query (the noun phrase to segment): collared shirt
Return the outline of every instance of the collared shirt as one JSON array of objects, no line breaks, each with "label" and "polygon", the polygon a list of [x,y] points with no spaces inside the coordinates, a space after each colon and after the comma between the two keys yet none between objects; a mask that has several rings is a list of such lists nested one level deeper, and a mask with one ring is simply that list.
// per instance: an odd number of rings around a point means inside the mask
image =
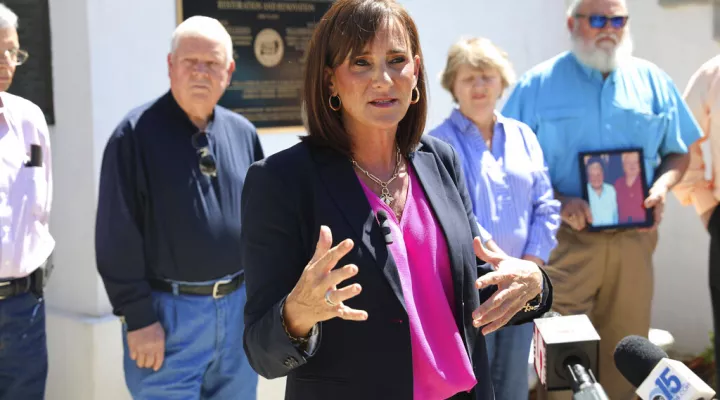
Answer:
[{"label": "collared shirt", "polygon": [[595,226],[599,226],[614,225],[618,223],[618,209],[616,192],[613,186],[604,182],[600,195],[592,188],[590,184],[587,184],[587,188],[589,203],[593,220],[592,225]]},{"label": "collared shirt", "polygon": [[123,315],[130,331],[156,322],[148,279],[161,279],[186,282],[205,282],[242,271],[239,251],[241,194],[246,173],[251,163],[264,157],[255,128],[244,118],[220,106],[215,107],[212,121],[206,130],[211,152],[217,164],[217,177],[204,176],[199,167],[199,156],[191,141],[192,134],[199,132],[169,92],[159,99],[131,111],[115,130],[105,148],[101,172],[96,227],[96,250],[97,264],[116,314]]},{"label": "collared shirt", "polygon": [[533,132],[524,124],[497,113],[491,149],[487,148],[480,132],[472,122],[456,108],[445,121],[429,133],[452,145],[457,152],[462,163],[467,186],[473,206],[473,210],[479,225],[487,230],[485,241],[490,237],[508,254],[515,257],[532,255],[546,261],[557,242],[555,235],[560,223],[559,211],[560,203],[555,200],[541,149]]},{"label": "collared shirt", "polygon": [[643,222],[647,219],[646,210],[643,206],[644,202],[644,196],[641,178],[637,177],[629,187],[624,174],[614,182],[614,187],[617,195],[618,217],[618,223],[622,224],[627,223],[634,223]]},{"label": "collared shirt", "polygon": [[[46,261],[54,249],[55,242],[50,233],[48,225],[52,198],[52,176],[50,146],[50,141],[47,124],[43,113],[38,106],[25,99],[3,91],[0,95],[0,281],[28,276]],[[42,166],[25,166],[26,162],[30,159],[31,145],[39,145],[42,150]]]},{"label": "collared shirt", "polygon": [[[684,94],[684,98],[704,133],[704,137],[690,147],[690,164],[681,182],[672,189],[674,193],[683,205],[694,205],[696,212],[701,214],[715,207],[720,200],[720,55],[704,63],[692,76]],[[701,142],[707,142],[712,160],[711,176],[707,178]]]},{"label": "collared shirt", "polygon": [[648,184],[652,183],[661,158],[673,153],[687,153],[687,147],[701,136],[700,129],[670,78],[652,63],[636,58],[603,78],[601,73],[580,63],[572,53],[565,52],[535,67],[522,76],[503,109],[505,115],[525,122],[537,135],[547,161],[553,186],[561,195],[581,198],[582,188],[578,152],[618,149],[639,148],[643,150],[643,163]]}]

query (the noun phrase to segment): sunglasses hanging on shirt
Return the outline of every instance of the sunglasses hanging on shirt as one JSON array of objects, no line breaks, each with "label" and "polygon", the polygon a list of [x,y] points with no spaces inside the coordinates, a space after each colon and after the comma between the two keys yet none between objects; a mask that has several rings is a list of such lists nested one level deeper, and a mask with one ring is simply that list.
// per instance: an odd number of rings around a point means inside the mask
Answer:
[{"label": "sunglasses hanging on shirt", "polygon": [[215,158],[210,150],[208,138],[206,132],[200,131],[192,135],[191,140],[192,144],[199,156],[199,170],[205,175],[209,177],[217,177],[217,167]]}]

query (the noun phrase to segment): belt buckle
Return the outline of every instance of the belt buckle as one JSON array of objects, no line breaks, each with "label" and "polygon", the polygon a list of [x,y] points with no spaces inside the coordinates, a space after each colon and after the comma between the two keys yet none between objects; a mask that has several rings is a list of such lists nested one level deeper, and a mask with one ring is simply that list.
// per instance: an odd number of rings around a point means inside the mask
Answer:
[{"label": "belt buckle", "polygon": [[226,295],[220,295],[218,294],[219,286],[222,285],[227,284],[232,282],[232,279],[229,279],[225,280],[221,280],[216,282],[213,286],[212,296],[214,299],[218,299],[223,297]]},{"label": "belt buckle", "polygon": [[[12,281],[4,281],[0,282],[0,287],[9,286],[12,284]],[[10,296],[0,296],[0,300],[3,300],[8,298]]]}]

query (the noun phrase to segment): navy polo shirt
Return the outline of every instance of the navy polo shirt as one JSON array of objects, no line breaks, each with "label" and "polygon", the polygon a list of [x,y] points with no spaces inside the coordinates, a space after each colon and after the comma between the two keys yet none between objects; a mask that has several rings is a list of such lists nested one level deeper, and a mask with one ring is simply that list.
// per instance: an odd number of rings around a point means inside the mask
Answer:
[{"label": "navy polo shirt", "polygon": [[188,282],[204,282],[242,271],[240,263],[241,197],[245,175],[250,165],[264,156],[255,128],[246,118],[217,105],[206,131],[210,151],[217,164],[217,177],[203,175],[199,166],[200,157],[190,138],[199,131],[169,92],[156,100],[133,110],[121,121],[106,145],[101,168],[95,239],[97,265],[116,315],[124,316],[129,330],[138,329],[158,321],[153,310],[149,279],[164,279]]}]

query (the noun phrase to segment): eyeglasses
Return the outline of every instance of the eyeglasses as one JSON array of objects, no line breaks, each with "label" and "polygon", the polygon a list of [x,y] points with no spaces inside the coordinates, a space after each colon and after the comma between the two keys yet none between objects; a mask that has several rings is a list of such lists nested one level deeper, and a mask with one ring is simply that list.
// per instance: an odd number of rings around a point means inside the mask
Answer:
[{"label": "eyeglasses", "polygon": [[17,66],[22,65],[29,58],[29,54],[27,51],[19,49],[9,49],[2,52],[3,56],[2,59],[12,65]]},{"label": "eyeglasses", "polygon": [[575,17],[578,18],[587,18],[591,27],[595,29],[601,29],[605,28],[609,20],[612,28],[619,29],[623,28],[626,24],[629,18],[627,15],[623,16],[614,16],[598,15],[594,14],[592,15],[576,14]]},{"label": "eyeglasses", "polygon": [[199,170],[205,175],[211,177],[217,177],[217,167],[215,158],[210,151],[209,143],[206,132],[201,131],[194,134],[191,138],[191,142],[193,146],[197,151],[200,156],[199,163]]}]

